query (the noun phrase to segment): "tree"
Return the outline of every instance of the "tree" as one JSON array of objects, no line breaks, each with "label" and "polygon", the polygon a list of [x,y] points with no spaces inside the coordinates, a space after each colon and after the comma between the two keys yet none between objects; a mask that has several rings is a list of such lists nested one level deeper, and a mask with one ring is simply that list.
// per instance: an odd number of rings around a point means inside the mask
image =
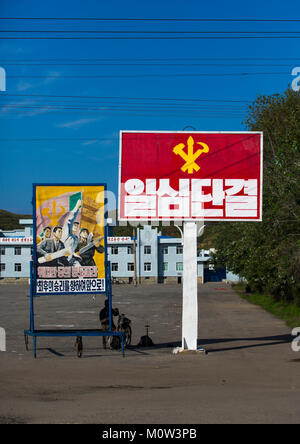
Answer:
[{"label": "tree", "polygon": [[300,218],[300,175],[299,171],[300,161],[300,94],[289,89],[283,95],[261,96],[249,107],[248,115],[244,123],[248,131],[263,131],[264,137],[263,223],[223,223],[218,226],[218,236],[216,240],[217,253],[214,259],[232,271],[247,279],[251,286],[260,291],[268,292],[278,299],[288,301],[295,301],[300,304],[299,286],[300,268],[299,248],[300,242],[299,222]]}]

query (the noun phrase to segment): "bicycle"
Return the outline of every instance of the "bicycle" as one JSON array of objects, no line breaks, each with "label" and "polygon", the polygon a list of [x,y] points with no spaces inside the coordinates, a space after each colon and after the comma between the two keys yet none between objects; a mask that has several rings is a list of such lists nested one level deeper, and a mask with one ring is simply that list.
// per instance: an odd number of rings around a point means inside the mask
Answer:
[{"label": "bicycle", "polygon": [[[132,333],[131,325],[131,320],[128,318],[123,314],[119,314],[118,319],[117,325],[115,331],[124,333],[124,346],[127,347],[131,345]],[[112,349],[119,350],[121,347],[121,337],[119,336],[111,336],[108,338],[107,345]]]}]

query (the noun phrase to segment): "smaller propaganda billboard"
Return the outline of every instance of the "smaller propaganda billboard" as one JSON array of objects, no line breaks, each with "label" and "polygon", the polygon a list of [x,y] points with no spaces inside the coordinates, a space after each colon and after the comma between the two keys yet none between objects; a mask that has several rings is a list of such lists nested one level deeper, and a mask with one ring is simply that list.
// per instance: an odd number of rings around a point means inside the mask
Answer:
[{"label": "smaller propaganda billboard", "polygon": [[34,217],[33,252],[33,292],[37,295],[47,294],[104,293],[106,289],[106,281],[105,270],[106,256],[105,185],[54,185],[34,184],[33,189]]},{"label": "smaller propaganda billboard", "polygon": [[262,221],[262,196],[263,134],[259,132],[188,132],[148,131],[120,131],[119,200],[119,221],[170,221],[174,220],[195,221]]}]

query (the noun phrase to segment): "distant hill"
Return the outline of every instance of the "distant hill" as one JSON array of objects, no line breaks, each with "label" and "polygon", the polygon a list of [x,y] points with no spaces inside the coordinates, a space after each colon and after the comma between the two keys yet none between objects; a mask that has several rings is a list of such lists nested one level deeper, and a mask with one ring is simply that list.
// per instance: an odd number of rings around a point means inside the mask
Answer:
[{"label": "distant hill", "polygon": [[0,229],[4,230],[14,230],[19,229],[24,227],[19,224],[19,220],[22,219],[32,219],[32,215],[17,214],[1,209],[0,210]]}]

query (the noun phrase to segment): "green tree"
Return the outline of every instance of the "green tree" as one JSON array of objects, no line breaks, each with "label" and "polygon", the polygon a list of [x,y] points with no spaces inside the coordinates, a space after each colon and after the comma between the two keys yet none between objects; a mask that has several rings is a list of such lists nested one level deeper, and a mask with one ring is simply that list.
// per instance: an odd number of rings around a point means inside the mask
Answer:
[{"label": "green tree", "polygon": [[300,94],[289,89],[283,95],[260,96],[249,108],[248,116],[244,123],[248,131],[263,131],[264,135],[263,213],[263,223],[223,223],[218,226],[218,236],[216,240],[217,253],[214,259],[217,263],[226,264],[227,268],[245,278],[255,290],[267,292],[274,296],[277,300],[295,301],[300,304],[299,288],[300,268],[299,246],[300,236],[299,224],[300,216],[300,176],[299,172],[300,160]]}]

